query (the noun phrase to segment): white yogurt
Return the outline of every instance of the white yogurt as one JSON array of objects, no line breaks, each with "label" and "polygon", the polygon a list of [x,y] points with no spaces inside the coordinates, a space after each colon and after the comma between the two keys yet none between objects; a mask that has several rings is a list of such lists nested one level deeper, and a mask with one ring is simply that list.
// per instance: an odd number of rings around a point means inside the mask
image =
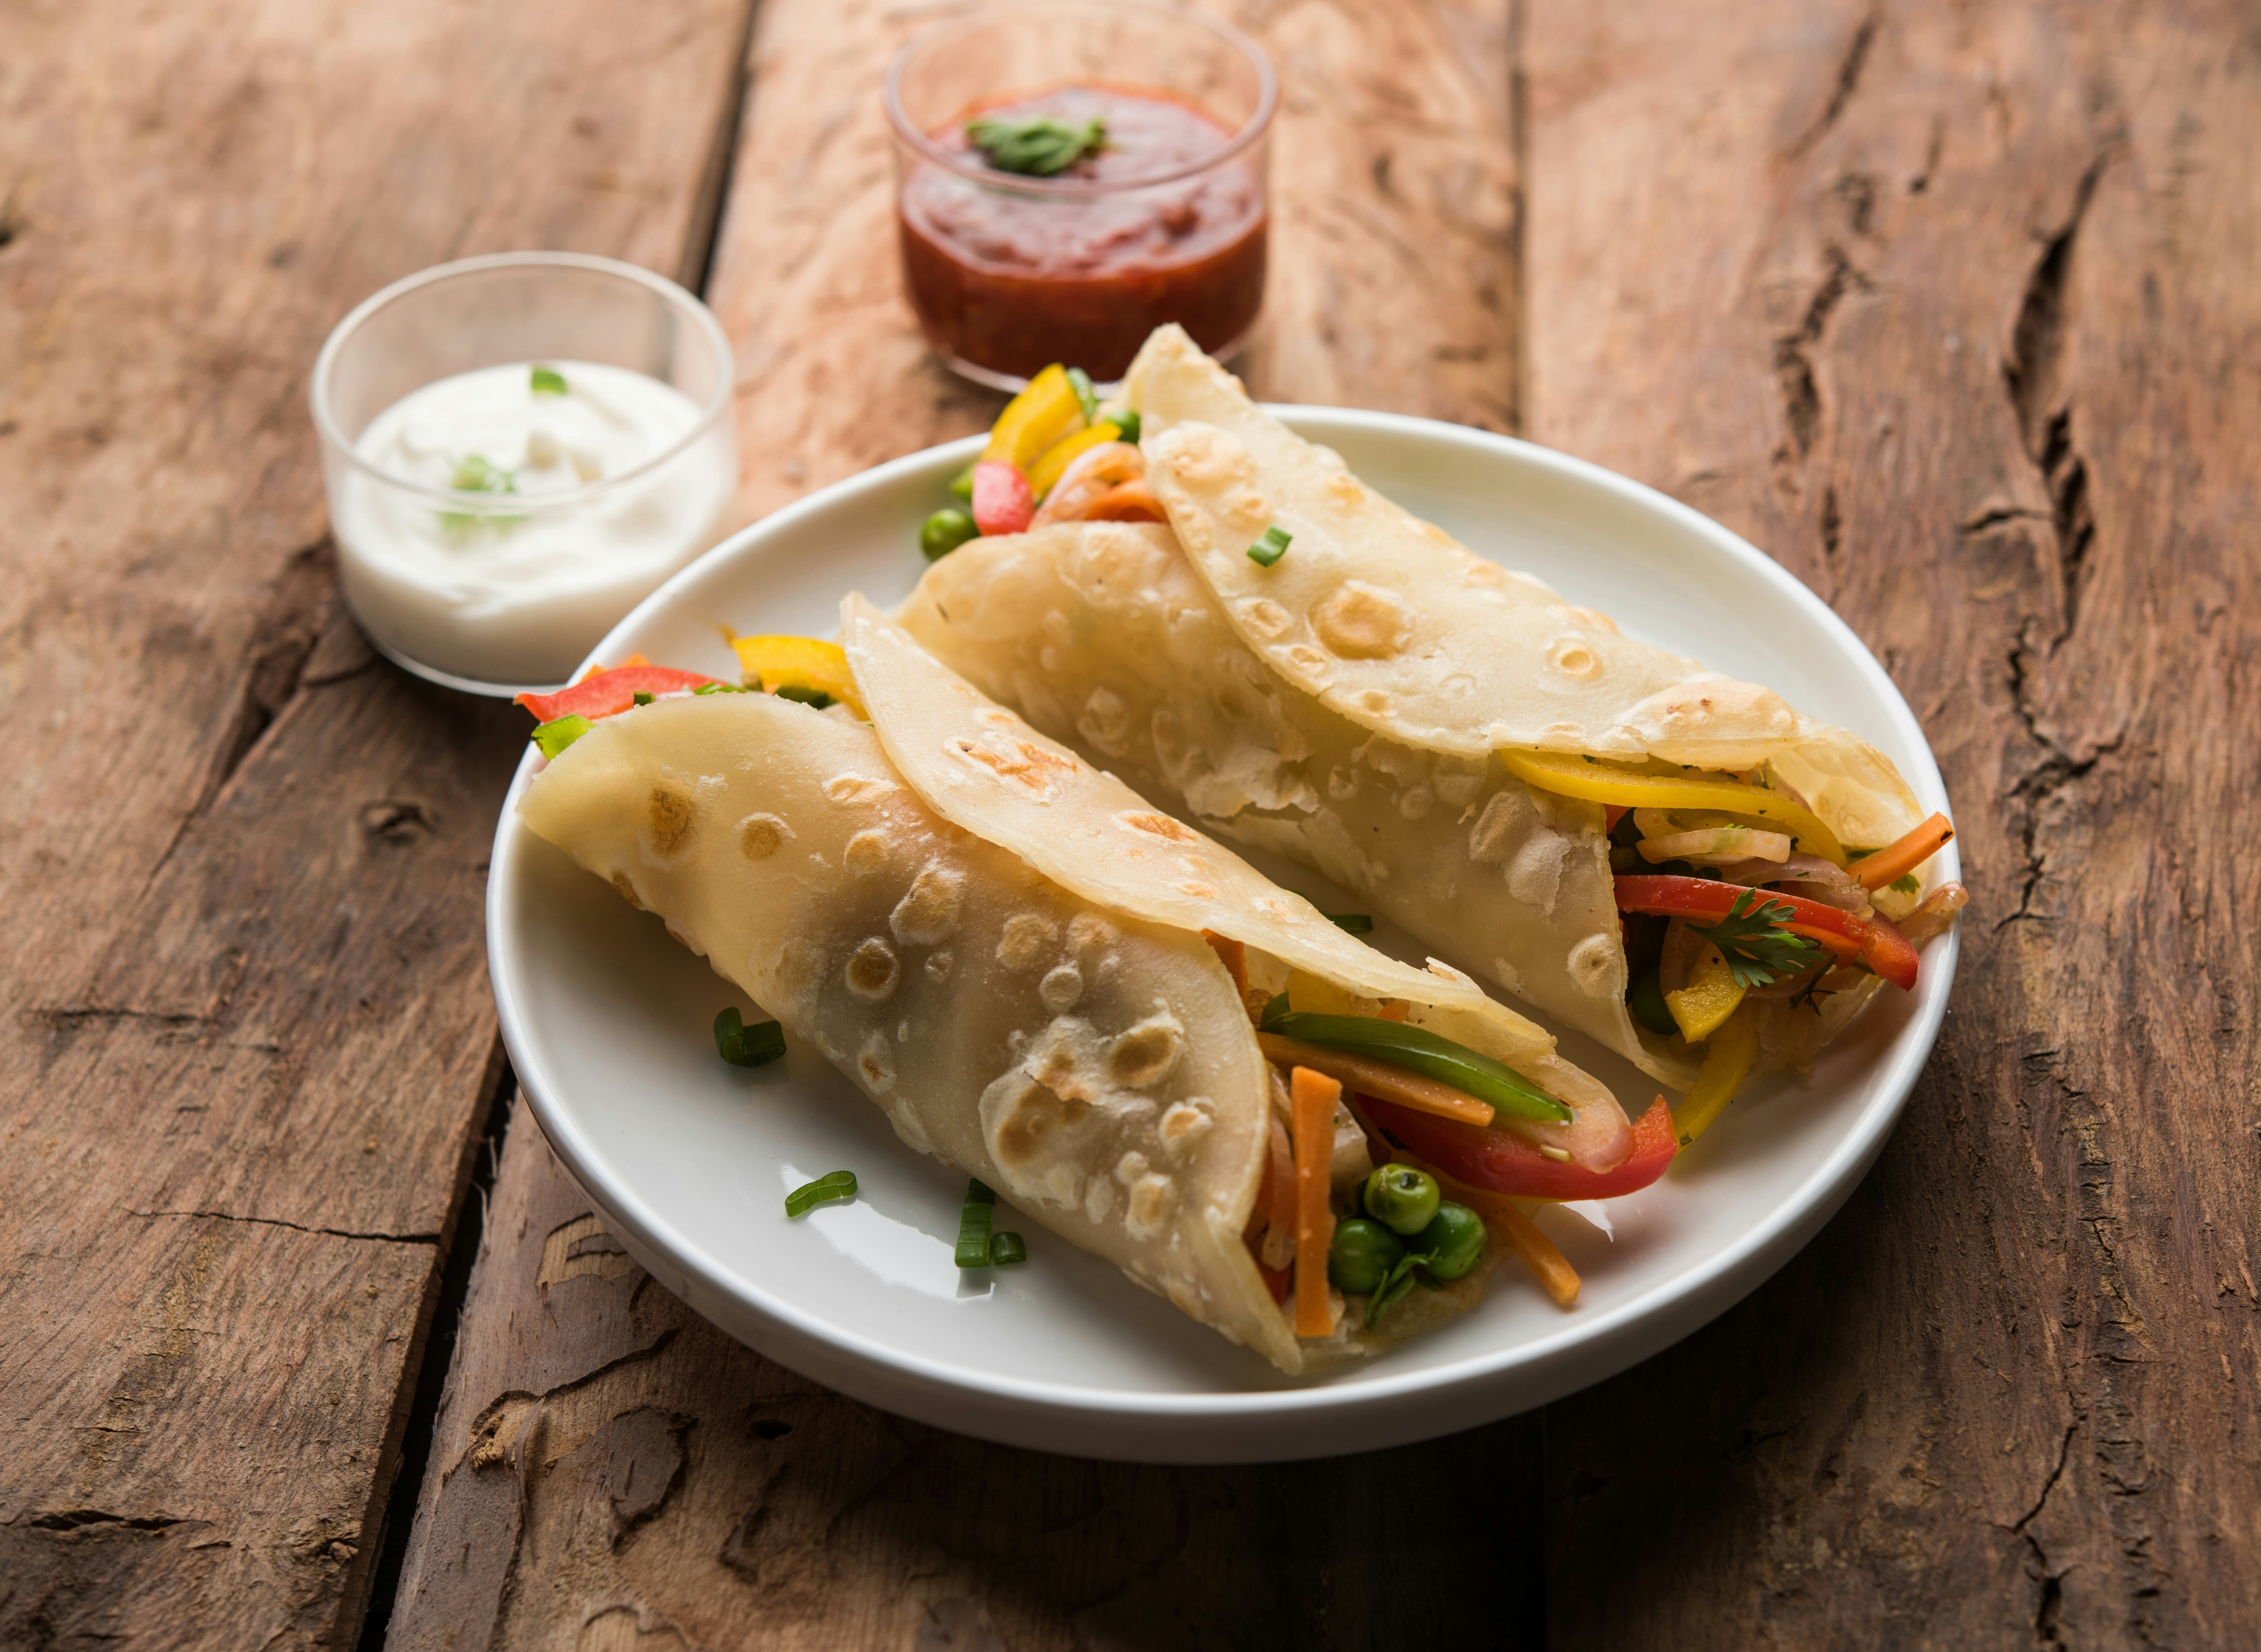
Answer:
[{"label": "white yogurt", "polygon": [[[475,682],[534,686],[559,683],[635,603],[729,530],[735,514],[736,466],[730,423],[726,418],[663,464],[647,469],[699,426],[700,408],[674,387],[642,373],[606,364],[563,361],[485,368],[427,384],[377,415],[355,443],[356,455],[389,482],[348,466],[334,518],[343,588],[359,621],[381,645],[411,662]],[[419,489],[473,492],[460,508]]]}]

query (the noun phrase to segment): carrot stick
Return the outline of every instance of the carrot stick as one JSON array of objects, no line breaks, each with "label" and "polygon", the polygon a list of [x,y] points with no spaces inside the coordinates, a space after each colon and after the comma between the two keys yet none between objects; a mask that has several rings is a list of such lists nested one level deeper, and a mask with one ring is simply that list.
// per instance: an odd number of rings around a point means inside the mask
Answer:
[{"label": "carrot stick", "polygon": [[1281,1065],[1299,1065],[1330,1076],[1348,1088],[1418,1111],[1480,1127],[1489,1126],[1496,1112],[1492,1106],[1449,1084],[1376,1059],[1260,1031],[1259,1044],[1267,1059]]},{"label": "carrot stick", "polygon": [[1410,1001],[1401,999],[1384,1000],[1378,1012],[1379,1019],[1402,1024],[1406,1021],[1410,1013]]},{"label": "carrot stick", "polygon": [[1517,1255],[1559,1306],[1573,1306],[1581,1288],[1580,1277],[1564,1255],[1509,1196],[1465,1184],[1442,1172],[1438,1167],[1402,1148],[1391,1154],[1394,1160],[1412,1164],[1434,1176],[1446,1197],[1479,1212],[1494,1232]]},{"label": "carrot stick", "polygon": [[1908,833],[1890,845],[1853,862],[1848,869],[1854,878],[1864,888],[1874,891],[1914,869],[1955,837],[1954,829],[1946,815],[1934,813]]},{"label": "carrot stick", "polygon": [[1333,1112],[1343,1089],[1338,1080],[1300,1065],[1290,1075],[1296,1203],[1294,1296],[1295,1331],[1299,1337],[1324,1337],[1334,1330],[1334,1313],[1330,1300],[1327,1266],[1334,1222],[1329,1202],[1329,1174],[1333,1148]]},{"label": "carrot stick", "polygon": [[1142,478],[1120,483],[1097,497],[1082,512],[1084,520],[1166,521],[1166,517],[1146,481]]},{"label": "carrot stick", "polygon": [[1237,998],[1245,1001],[1247,981],[1245,944],[1205,929],[1202,932],[1203,940],[1215,950],[1233,983]]}]

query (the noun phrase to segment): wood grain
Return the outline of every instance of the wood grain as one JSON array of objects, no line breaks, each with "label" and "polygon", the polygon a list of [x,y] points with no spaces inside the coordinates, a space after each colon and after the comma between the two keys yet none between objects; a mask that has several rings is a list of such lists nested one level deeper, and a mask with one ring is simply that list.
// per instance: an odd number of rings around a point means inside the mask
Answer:
[{"label": "wood grain", "polygon": [[[908,1423],[828,1393],[728,1341],[633,1267],[525,1119],[513,1126],[447,1391],[387,1646],[1013,1647],[1188,1645],[1410,1646],[1539,1633],[1539,1424],[1531,1418],[1415,1450],[1262,1470],[1195,1470],[1101,1464],[1008,1450]],[[1260,394],[1392,406],[1500,425],[1513,418],[1512,159],[1506,118],[1505,5],[1399,4],[1247,9],[1291,81],[1277,163],[1276,285],[1245,369]],[[946,12],[767,0],[753,40],[747,115],[710,296],[737,345],[746,505],[757,511],[881,460],[986,424],[1000,400],[953,385],[926,357],[898,288],[879,71],[901,38]],[[1481,1520],[1434,1523],[1429,1488],[1446,1481],[1489,1488]]]},{"label": "wood grain", "polygon": [[12,1425],[0,1481],[0,1643],[276,1646],[333,1643],[355,1624],[442,1250],[497,1069],[478,928],[486,847],[517,734],[502,712],[424,689],[371,657],[336,607],[305,380],[325,330],[368,290],[426,263],[506,245],[587,247],[674,268],[692,243],[696,190],[728,94],[743,8],[717,0],[628,15],[588,3],[530,11],[406,2],[384,8],[110,5],[11,10],[0,21],[0,486],[10,501],[9,578],[0,594],[0,879],[13,926],[0,967],[10,1016],[0,1033],[0,1411]]},{"label": "wood grain", "polygon": [[1948,776],[1973,893],[1956,994],[1937,1053],[1880,1165],[1820,1240],[1741,1308],[1647,1365],[1551,1410],[1549,1614],[1555,1645],[2230,1646],[2261,1637],[2261,1447],[2256,1447],[2254,995],[2254,772],[2252,478],[2261,457],[2261,297],[2247,278],[2261,230],[2261,65],[2247,17],[2209,6],[1913,4],[1749,6],[1726,29],[1703,12],[1642,4],[1532,7],[1529,22],[1531,433],[1673,491],[1765,546],[1853,621],[1917,707]]}]

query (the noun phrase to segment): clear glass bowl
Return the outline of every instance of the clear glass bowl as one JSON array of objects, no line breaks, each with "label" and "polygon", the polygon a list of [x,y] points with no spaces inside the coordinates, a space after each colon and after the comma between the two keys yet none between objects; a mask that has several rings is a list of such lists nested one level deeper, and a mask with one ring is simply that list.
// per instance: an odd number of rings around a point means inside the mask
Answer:
[{"label": "clear glass bowl", "polygon": [[[385,288],[355,309],[331,334],[317,361],[311,389],[343,590],[355,617],[377,647],[407,669],[457,690],[497,696],[557,686],[634,604],[736,526],[737,476],[730,347],[713,313],[676,283],[628,264],[577,254],[526,253],[474,258],[430,268]],[[497,445],[493,420],[457,454],[456,438],[480,426],[460,387],[438,382],[492,368],[487,389],[535,364],[552,364],[565,379],[591,364],[556,410],[566,446],[542,432],[516,469],[468,447]],[[431,385],[416,417],[387,411]]]},{"label": "clear glass bowl", "polygon": [[[1134,0],[1049,0],[1048,4],[992,9],[914,40],[890,67],[885,100],[895,141],[899,236],[907,294],[931,346],[955,371],[984,384],[1014,390],[1053,361],[1115,380],[1153,327],[1177,321],[1212,354],[1228,354],[1242,344],[1261,309],[1268,243],[1268,139],[1277,82],[1262,50],[1236,29],[1195,11]],[[1056,176],[1021,175],[992,168],[970,145],[964,127],[975,114],[1052,114],[1071,124],[1099,112],[1124,143]]]}]

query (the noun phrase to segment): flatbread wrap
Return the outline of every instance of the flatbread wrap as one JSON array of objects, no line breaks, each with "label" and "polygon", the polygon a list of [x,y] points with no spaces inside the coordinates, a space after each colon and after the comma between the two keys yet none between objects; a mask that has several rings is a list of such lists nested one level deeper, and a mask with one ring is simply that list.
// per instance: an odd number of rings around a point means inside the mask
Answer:
[{"label": "flatbread wrap", "polygon": [[[1339,1239],[1358,1221],[1359,1188],[1390,1144],[1367,1134],[1331,1071],[1361,1071],[1340,1041],[1299,1060],[1278,1055],[1336,1026],[1456,1050],[1505,1087],[1491,1134],[1555,1162],[1624,1174],[1635,1134],[1607,1090],[1555,1054],[1552,1037],[1442,965],[1421,971],[1373,951],[1297,898],[979,694],[859,598],[849,598],[842,646],[789,639],[793,682],[749,665],[757,691],[638,664],[529,701],[549,760],[519,805],[524,823],[644,910],[821,1053],[886,1114],[903,1141],[984,1182],[1031,1222],[1118,1265],[1132,1278],[1290,1374],[1383,1348],[1474,1303],[1502,1248],[1486,1244],[1377,1315],[1379,1291],[1331,1291]],[[1420,1074],[1396,1072],[1418,1101]]]},{"label": "flatbread wrap", "polygon": [[1697,1126],[1753,1071],[1774,1062],[1803,1068],[1885,980],[1913,985],[1915,941],[1945,925],[1965,897],[1956,884],[1925,892],[1916,869],[1951,833],[1943,818],[1922,819],[1911,790],[1884,756],[1850,733],[1802,715],[1775,693],[1620,633],[1610,619],[1474,554],[1359,482],[1333,453],[1295,436],[1175,328],[1164,328],[1140,354],[1123,386],[1141,433],[1136,471],[1167,524],[1037,518],[1030,531],[973,539],[934,565],[899,615],[910,633],[971,682],[1202,828],[1317,869],[1430,945],[1690,1094]]}]

